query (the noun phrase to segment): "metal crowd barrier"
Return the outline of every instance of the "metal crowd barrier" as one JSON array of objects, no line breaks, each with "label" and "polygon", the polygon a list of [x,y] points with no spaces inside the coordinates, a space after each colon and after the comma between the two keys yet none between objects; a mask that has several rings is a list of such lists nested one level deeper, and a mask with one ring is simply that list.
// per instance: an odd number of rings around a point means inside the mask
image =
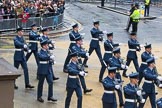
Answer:
[{"label": "metal crowd barrier", "polygon": [[19,18],[15,19],[17,18],[5,19],[0,19],[0,32],[5,31],[12,31],[17,30],[15,29],[19,26],[23,27],[23,29],[30,29],[31,24],[36,23],[36,24],[39,28],[40,26],[45,27],[56,27],[63,23],[63,14],[60,15],[52,16],[47,17],[49,16],[32,17],[29,17],[26,22],[22,22],[22,18]]}]

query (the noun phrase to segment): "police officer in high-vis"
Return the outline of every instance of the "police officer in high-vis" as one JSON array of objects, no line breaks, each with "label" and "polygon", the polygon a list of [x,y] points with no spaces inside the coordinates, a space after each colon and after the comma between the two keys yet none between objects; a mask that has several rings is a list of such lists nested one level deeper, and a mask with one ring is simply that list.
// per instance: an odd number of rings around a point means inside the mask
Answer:
[{"label": "police officer in high-vis", "polygon": [[124,108],[137,108],[137,103],[139,102],[143,102],[144,104],[145,100],[145,99],[142,98],[142,91],[143,90],[139,89],[138,85],[138,81],[139,73],[137,72],[133,72],[135,73],[131,73],[129,76],[130,80],[130,84],[129,82],[126,86],[123,87],[125,99],[125,103]]},{"label": "police officer in high-vis", "polygon": [[53,83],[52,72],[50,66],[51,64],[50,63],[52,59],[53,61],[54,57],[53,55],[49,55],[48,50],[49,46],[48,48],[48,40],[44,40],[42,41],[41,42],[41,47],[42,47],[40,51],[38,53],[39,64],[38,67],[38,75],[39,79],[37,93],[37,100],[42,103],[44,102],[43,97],[42,99],[43,87],[44,81],[46,78],[48,85],[48,96],[47,100],[50,101],[54,102],[58,100],[56,99],[54,99],[53,96]]},{"label": "police officer in high-vis", "polygon": [[39,61],[38,60],[37,54],[38,50],[38,44],[40,37],[41,36],[37,33],[37,29],[36,24],[32,24],[31,27],[32,29],[29,33],[29,42],[31,43],[29,43],[31,51],[30,53],[27,53],[26,58],[27,62],[30,57],[32,53],[34,54],[37,65],[38,65]]},{"label": "police officer in high-vis", "polygon": [[[99,21],[94,21],[93,23],[94,27],[92,28],[90,32],[91,32],[92,38],[90,43],[89,54],[90,56],[95,49],[95,51],[100,61],[101,65],[102,65],[103,62],[102,59],[101,49],[100,48],[99,41],[103,41],[103,36],[102,38],[103,32],[99,30]],[[87,62],[88,59],[84,59],[84,62],[83,63],[85,67],[88,67]]]},{"label": "police officer in high-vis", "polygon": [[149,58],[153,57],[153,55],[151,51],[152,49],[151,44],[148,44],[143,47],[145,47],[145,51],[141,54],[141,58],[142,62],[139,69],[139,80],[138,82],[139,86],[143,77],[143,72],[147,67],[147,63],[146,62]]},{"label": "police officer in high-vis", "polygon": [[[76,44],[72,46],[70,50],[71,50],[71,53],[76,52],[78,53],[78,64],[79,62],[78,66],[80,67],[80,71],[85,71],[84,68],[84,66],[82,62],[81,58],[88,58],[89,56],[89,52],[88,54],[85,50],[84,51],[82,47],[83,43],[82,37],[83,38],[80,34],[80,36],[76,37],[75,42],[76,40]],[[85,94],[92,91],[92,89],[88,89],[86,85],[84,76],[79,75],[80,80],[82,87],[84,91],[84,95]]]},{"label": "police officer in high-vis", "polygon": [[[130,39],[128,40],[128,44],[129,50],[127,54],[127,61],[126,65],[129,66],[131,62],[132,61],[133,61],[135,68],[137,72],[139,71],[139,67],[137,54],[136,51],[140,51],[141,50],[140,45],[136,38],[136,33],[132,32],[130,35]],[[126,75],[126,71],[128,70],[124,70],[123,72],[123,76],[125,77],[129,77]]]},{"label": "police officer in high-vis", "polygon": [[71,50],[70,50],[73,45],[75,45],[75,38],[79,36],[80,35],[78,31],[79,27],[77,23],[72,26],[73,30],[69,33],[70,45],[69,44],[68,54],[65,60],[64,67],[63,68],[63,72],[67,72],[67,67],[66,67],[70,60],[70,56]]},{"label": "police officer in high-vis", "polygon": [[103,62],[100,72],[99,78],[99,82],[102,82],[102,80],[105,70],[108,66],[109,62],[108,64],[110,58],[112,57],[113,50],[114,48],[119,46],[119,44],[115,44],[113,41],[113,33],[107,33],[107,39],[104,43],[104,47],[105,51],[103,58]]},{"label": "police officer in high-vis", "polygon": [[[116,83],[120,83],[122,88],[122,81],[123,83],[119,70],[123,69],[121,70],[126,69],[129,67],[127,66],[126,65],[121,63],[120,59],[121,51],[120,53],[120,48],[117,48],[113,50],[114,56],[113,57],[109,59],[109,66],[112,67],[117,67],[117,71],[115,77],[115,79]],[[122,91],[123,90],[119,89],[117,91],[119,99],[119,104],[120,102],[119,106],[122,107],[124,105]]]},{"label": "police officer in high-vis", "polygon": [[66,86],[67,94],[65,102],[65,108],[69,108],[70,106],[71,97],[72,97],[74,90],[76,93],[76,95],[78,99],[77,100],[77,108],[82,108],[82,92],[80,84],[79,75],[84,76],[87,74],[83,71],[80,71],[79,67],[78,69],[78,56],[77,52],[74,52],[70,54],[71,60],[71,61],[68,65],[67,67],[68,71],[68,76]]},{"label": "police officer in high-vis", "polygon": [[145,6],[144,17],[147,17],[145,16],[149,17],[149,12],[150,8],[151,0],[144,0]]},{"label": "police officer in high-vis", "polygon": [[[25,42],[24,38],[23,37],[23,31],[21,30],[24,30],[20,27],[18,28],[17,29],[17,35],[14,39],[15,52],[14,55],[14,68],[15,66],[18,70],[20,63],[22,67],[24,72],[25,86],[25,88],[34,88],[34,86],[30,85],[29,80],[28,68],[27,65],[25,56],[24,51],[27,51],[28,53],[32,50],[30,50]],[[15,89],[19,89],[18,88],[15,84]]]},{"label": "police officer in high-vis", "polygon": [[116,89],[117,91],[120,87],[120,85],[116,85],[114,82],[114,80],[116,72],[117,67],[110,67],[108,70],[108,76],[104,78],[102,82],[104,89],[104,93],[102,97],[102,102],[103,108],[117,108],[116,96],[115,91]]},{"label": "police officer in high-vis", "polygon": [[137,4],[135,4],[135,10],[133,12],[130,16],[130,17],[132,20],[132,32],[137,32],[139,19],[140,19],[140,14],[139,5]]},{"label": "police officer in high-vis", "polygon": [[162,108],[162,98],[161,98],[156,101],[157,107],[158,108]]},{"label": "police officer in high-vis", "polygon": [[[155,86],[154,81],[158,79],[158,80],[162,81],[162,77],[157,75],[154,69],[155,67],[155,61],[154,57],[152,57],[146,61],[148,65],[148,67],[144,70],[143,74],[144,78],[145,78],[144,83],[142,87],[145,93],[143,96],[143,97],[146,101],[149,96],[149,98],[151,105],[152,108],[156,108],[156,101],[155,103],[156,99]],[[139,108],[143,108],[145,103],[140,103],[139,106]]]}]

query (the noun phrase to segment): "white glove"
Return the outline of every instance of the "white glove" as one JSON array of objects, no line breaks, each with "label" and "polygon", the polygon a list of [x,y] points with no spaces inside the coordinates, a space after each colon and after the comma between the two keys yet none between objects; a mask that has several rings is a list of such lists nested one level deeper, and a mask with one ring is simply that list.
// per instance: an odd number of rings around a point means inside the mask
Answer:
[{"label": "white glove", "polygon": [[89,53],[86,53],[86,56],[89,57]]},{"label": "white glove", "polygon": [[50,59],[54,60],[55,56],[53,54],[52,56],[51,54]]},{"label": "white glove", "polygon": [[136,92],[138,96],[141,96],[142,94],[142,92],[143,91],[139,90]]},{"label": "white glove", "polygon": [[55,41],[50,42],[54,44],[55,44]]},{"label": "white glove", "polygon": [[31,53],[31,49],[29,49],[27,53]]},{"label": "white glove", "polygon": [[84,36],[86,34],[84,33],[80,33],[80,35]]},{"label": "white glove", "polygon": [[84,76],[85,76],[85,72],[84,71],[80,71],[79,75]]},{"label": "white glove", "polygon": [[162,84],[159,84],[159,87],[162,88]]},{"label": "white glove", "polygon": [[27,46],[28,45],[24,44],[24,48],[27,48]]},{"label": "white glove", "polygon": [[130,68],[126,65],[126,68],[124,69],[126,69]]},{"label": "white glove", "polygon": [[157,79],[161,81],[162,81],[162,76],[158,76]]},{"label": "white glove", "polygon": [[142,44],[140,44],[141,49],[143,47],[145,46]]},{"label": "white glove", "polygon": [[145,103],[145,99],[143,99],[139,102],[141,103]]},{"label": "white glove", "polygon": [[50,45],[49,43],[49,47],[52,47],[51,43]]},{"label": "white glove", "polygon": [[118,89],[120,88],[120,85],[115,85],[115,88]]},{"label": "white glove", "polygon": [[156,56],[154,56],[154,59],[157,60],[159,58]]},{"label": "white glove", "polygon": [[119,46],[123,45],[123,43],[119,43]]},{"label": "white glove", "polygon": [[124,69],[126,69],[126,65],[121,64],[121,68]]},{"label": "white glove", "polygon": [[42,32],[41,34],[40,32],[40,36],[43,36]]},{"label": "white glove", "polygon": [[84,76],[87,76],[88,74],[86,72]]},{"label": "white glove", "polygon": [[107,31],[103,31],[104,34],[107,34]]}]

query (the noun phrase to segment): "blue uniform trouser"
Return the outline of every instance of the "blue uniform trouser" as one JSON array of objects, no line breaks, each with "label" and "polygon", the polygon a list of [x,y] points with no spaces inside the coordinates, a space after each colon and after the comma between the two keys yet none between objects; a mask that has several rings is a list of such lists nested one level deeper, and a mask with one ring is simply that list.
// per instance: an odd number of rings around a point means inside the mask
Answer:
[{"label": "blue uniform trouser", "polygon": [[[138,59],[136,57],[135,59],[127,58],[127,63],[126,64],[128,67],[133,59],[133,62],[136,70],[136,72],[139,72],[139,68]],[[125,70],[124,69],[123,74],[125,74],[127,70]]]},{"label": "blue uniform trouser", "polygon": [[[99,46],[96,48],[90,47],[89,50],[88,54],[89,53],[90,56],[95,49],[95,51],[100,61],[101,65],[102,65],[103,60],[102,62],[102,56],[100,46]],[[83,62],[83,64],[87,64],[87,60],[89,59],[85,58]]]},{"label": "blue uniform trouser", "polygon": [[53,80],[55,77],[54,72],[52,66],[54,65],[51,64],[50,68]]},{"label": "blue uniform trouser", "polygon": [[117,108],[117,106],[116,102],[112,103],[107,103],[102,101],[103,107],[104,108]]},{"label": "blue uniform trouser", "polygon": [[[145,95],[143,95],[143,98],[146,100],[147,100],[148,96],[149,97],[151,105],[151,108],[156,108],[156,101],[155,103],[156,99],[156,94],[154,93],[145,93]],[[139,108],[144,108],[145,103],[140,103],[139,106]],[[145,101],[145,102],[146,102],[146,101]]]},{"label": "blue uniform trouser", "polygon": [[26,56],[26,60],[27,62],[30,57],[33,52],[36,62],[38,67],[39,61],[37,54],[38,51],[36,50],[32,50],[29,54],[28,52]]},{"label": "blue uniform trouser", "polygon": [[147,65],[145,64],[141,64],[140,68],[139,69],[139,79],[138,84],[139,86],[143,78],[143,72],[147,67]]},{"label": "blue uniform trouser", "polygon": [[84,76],[81,76],[79,75],[80,80],[82,87],[84,91],[87,89]]},{"label": "blue uniform trouser", "polygon": [[107,67],[106,68],[106,64],[108,67],[108,61],[103,61],[107,64],[102,63],[102,66],[100,71],[99,80],[102,80],[103,78],[104,73]]},{"label": "blue uniform trouser", "polygon": [[24,72],[25,85],[29,85],[29,77],[27,64],[25,60],[23,61],[14,61],[14,65],[18,70],[20,63],[22,67]]},{"label": "blue uniform trouser", "polygon": [[[117,90],[118,95],[119,99],[119,103],[121,104],[125,103],[123,101],[123,95],[121,90]],[[119,72],[117,73],[116,74],[115,78],[119,80],[121,81],[118,81],[118,83],[122,83],[120,82],[122,81],[121,76]]]},{"label": "blue uniform trouser", "polygon": [[72,95],[75,90],[78,100],[77,98],[77,108],[82,108],[82,92],[80,86],[76,87],[78,88],[70,88],[68,87],[66,88],[67,92],[67,96],[65,102],[65,108],[69,108]]},{"label": "blue uniform trouser", "polygon": [[44,74],[46,75],[42,74],[39,74],[39,80],[38,84],[37,97],[38,98],[42,97],[43,87],[44,82],[45,78],[46,78],[48,85],[48,98],[53,97],[53,80],[51,72],[50,74]]},{"label": "blue uniform trouser", "polygon": [[125,108],[137,108],[137,103],[127,102],[125,102],[124,107]]},{"label": "blue uniform trouser", "polygon": [[67,66],[71,58],[70,55],[70,51],[68,51],[68,54],[65,60],[65,62],[63,68],[63,69],[67,69]]}]

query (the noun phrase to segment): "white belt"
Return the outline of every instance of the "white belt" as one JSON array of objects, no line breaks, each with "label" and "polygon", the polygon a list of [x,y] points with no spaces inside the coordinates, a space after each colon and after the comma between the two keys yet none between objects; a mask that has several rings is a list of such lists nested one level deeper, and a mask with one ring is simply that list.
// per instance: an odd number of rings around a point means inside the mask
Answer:
[{"label": "white belt", "polygon": [[126,102],[134,102],[132,103],[138,102],[136,100],[132,99],[125,99]]},{"label": "white belt", "polygon": [[97,38],[92,38],[92,40],[100,40]]},{"label": "white belt", "polygon": [[38,63],[43,64],[48,64],[50,62],[46,61],[41,61]]},{"label": "white belt", "polygon": [[142,62],[142,64],[146,64],[147,66],[147,63],[146,62]]},{"label": "white belt", "polygon": [[22,49],[15,49],[15,51],[22,51]]},{"label": "white belt", "polygon": [[144,82],[149,83],[153,83],[153,81],[145,80],[144,81]]},{"label": "white belt", "polygon": [[70,75],[67,77],[72,78],[78,78],[78,76],[72,76]]},{"label": "white belt", "polygon": [[76,43],[76,41],[71,41],[71,43]]},{"label": "white belt", "polygon": [[81,59],[81,57],[78,57],[78,59]]},{"label": "white belt", "polygon": [[105,90],[104,93],[106,93],[111,94],[115,92],[113,91],[109,91]]},{"label": "white belt", "polygon": [[112,51],[105,51],[105,53],[112,53]]},{"label": "white belt", "polygon": [[136,51],[136,49],[129,49],[129,51]]},{"label": "white belt", "polygon": [[36,43],[40,42],[39,41],[29,40],[29,42]]}]

